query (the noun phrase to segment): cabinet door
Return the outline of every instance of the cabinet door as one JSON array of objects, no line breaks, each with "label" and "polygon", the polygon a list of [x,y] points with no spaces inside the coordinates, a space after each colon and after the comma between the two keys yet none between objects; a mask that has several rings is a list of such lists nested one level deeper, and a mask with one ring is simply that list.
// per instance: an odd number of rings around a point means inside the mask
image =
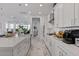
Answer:
[{"label": "cabinet door", "polygon": [[55,21],[55,26],[58,27],[63,27],[63,3],[59,3],[59,5],[58,3],[54,11],[55,17],[54,15]]},{"label": "cabinet door", "polygon": [[59,4],[58,5],[58,27],[63,27],[63,3]]},{"label": "cabinet door", "polygon": [[62,52],[62,56],[71,56],[73,54],[67,50],[63,47],[58,47],[60,48]]},{"label": "cabinet door", "polygon": [[75,25],[78,26],[79,26],[79,3],[75,3]]},{"label": "cabinet door", "polygon": [[25,56],[27,53],[30,46],[30,40],[26,38],[27,39],[25,39],[18,44],[13,48],[13,55],[16,56]]},{"label": "cabinet door", "polygon": [[13,48],[13,56],[19,56],[20,50],[20,45],[19,44],[14,47]]},{"label": "cabinet door", "polygon": [[60,46],[57,46],[57,48],[56,55],[59,56],[70,56],[71,54],[66,50],[62,48],[64,47]]},{"label": "cabinet door", "polygon": [[58,18],[59,20],[58,11],[58,5],[56,5],[54,9],[54,17],[55,27],[58,27]]},{"label": "cabinet door", "polygon": [[63,10],[64,20],[63,18],[64,25],[63,23],[64,27],[69,26],[75,25],[74,24],[74,3],[64,3],[63,6]]},{"label": "cabinet door", "polygon": [[12,56],[12,48],[10,47],[0,47],[0,56]]},{"label": "cabinet door", "polygon": [[19,56],[20,55],[21,56],[25,56],[26,54],[26,49],[27,51],[26,46],[26,41],[24,40],[26,40],[25,38],[22,42],[21,41],[19,45],[20,45],[19,51],[20,50]]},{"label": "cabinet door", "polygon": [[57,56],[62,56],[63,54],[62,50],[59,48],[60,47],[56,45],[56,49],[55,54]]},{"label": "cabinet door", "polygon": [[55,41],[56,39],[52,37],[51,36],[52,44],[52,55],[55,56],[56,54],[55,53],[56,49],[55,46],[56,42]]},{"label": "cabinet door", "polygon": [[50,37],[51,36],[48,36],[46,42],[46,44],[51,55],[52,55],[52,41]]}]

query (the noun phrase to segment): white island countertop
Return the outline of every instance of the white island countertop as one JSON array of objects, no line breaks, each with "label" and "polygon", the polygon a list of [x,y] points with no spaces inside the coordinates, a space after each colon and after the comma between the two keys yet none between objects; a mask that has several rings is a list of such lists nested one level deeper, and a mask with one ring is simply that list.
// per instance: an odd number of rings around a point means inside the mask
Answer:
[{"label": "white island countertop", "polygon": [[13,47],[22,41],[22,40],[27,39],[28,39],[29,35],[24,35],[24,36],[12,37],[7,37],[9,38],[4,37],[0,37],[0,47]]}]

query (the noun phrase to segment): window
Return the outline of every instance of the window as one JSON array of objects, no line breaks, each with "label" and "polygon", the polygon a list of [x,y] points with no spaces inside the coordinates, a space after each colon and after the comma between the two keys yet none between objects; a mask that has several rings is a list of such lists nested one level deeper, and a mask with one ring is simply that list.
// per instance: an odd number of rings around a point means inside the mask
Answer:
[{"label": "window", "polygon": [[14,24],[12,24],[6,23],[6,29],[14,29]]}]

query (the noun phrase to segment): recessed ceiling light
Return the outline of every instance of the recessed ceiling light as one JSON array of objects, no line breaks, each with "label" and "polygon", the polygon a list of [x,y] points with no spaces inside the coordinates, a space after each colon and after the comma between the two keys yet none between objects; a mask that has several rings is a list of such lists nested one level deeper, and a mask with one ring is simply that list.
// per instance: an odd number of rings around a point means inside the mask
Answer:
[{"label": "recessed ceiling light", "polygon": [[28,6],[28,4],[25,4],[25,6]]},{"label": "recessed ceiling light", "polygon": [[44,5],[40,4],[40,8],[41,7]]}]

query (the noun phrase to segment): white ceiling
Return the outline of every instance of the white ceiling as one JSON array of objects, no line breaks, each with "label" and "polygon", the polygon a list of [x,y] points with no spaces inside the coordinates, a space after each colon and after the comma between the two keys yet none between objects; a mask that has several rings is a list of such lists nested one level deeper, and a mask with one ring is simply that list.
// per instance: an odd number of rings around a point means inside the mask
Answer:
[{"label": "white ceiling", "polygon": [[[11,19],[18,19],[16,20],[21,19],[23,19],[21,20],[25,19],[25,16],[30,15],[34,15],[32,16],[36,15],[34,16],[40,16],[38,15],[43,16],[47,15],[52,11],[53,7],[52,9],[53,3],[28,3],[28,6],[25,6],[26,3],[0,3],[0,17]],[[40,5],[41,4],[44,6],[40,7]]]},{"label": "white ceiling", "polygon": [[2,4],[4,3],[1,4],[0,2],[0,15],[3,16],[14,16],[19,15],[17,16],[22,15],[20,16],[25,15],[30,15],[28,14],[33,15],[48,15],[52,9],[52,3],[43,3],[41,4],[44,6],[40,7],[40,3],[28,3],[28,7],[27,5],[26,7],[24,3],[20,4],[18,3],[14,3],[10,4],[12,3],[8,3]]}]

